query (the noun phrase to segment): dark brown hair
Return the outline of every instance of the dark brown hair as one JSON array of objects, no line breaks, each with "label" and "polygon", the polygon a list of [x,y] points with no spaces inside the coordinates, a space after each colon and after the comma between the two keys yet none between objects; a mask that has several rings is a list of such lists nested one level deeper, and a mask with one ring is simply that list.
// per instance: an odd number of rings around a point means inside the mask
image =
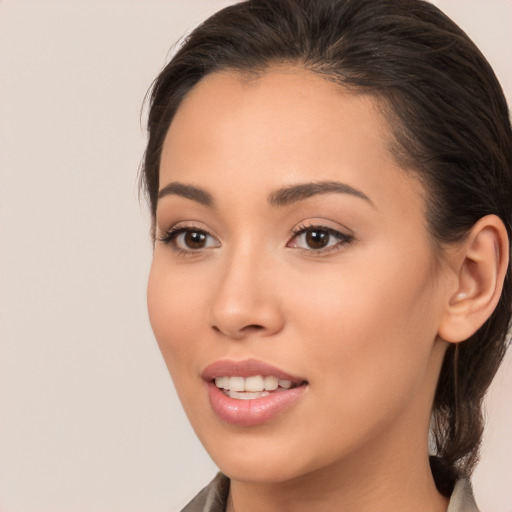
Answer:
[{"label": "dark brown hair", "polygon": [[[439,250],[447,244],[463,240],[472,226],[484,215],[495,214],[502,219],[512,240],[512,136],[506,101],[500,86],[489,64],[465,33],[433,5],[421,0],[249,0],[223,9],[208,19],[189,36],[153,84],[150,100],[148,122],[149,139],[142,167],[142,183],[147,194],[154,222],[159,184],[159,165],[163,141],[175,113],[186,94],[207,74],[226,69],[260,74],[270,65],[280,63],[299,65],[347,88],[372,94],[378,99],[389,122],[394,140],[392,149],[398,162],[419,177],[428,192],[426,216],[432,239]],[[433,405],[432,430],[436,456],[433,460],[434,473],[444,472],[447,478],[436,478],[440,491],[449,496],[455,478],[470,475],[477,458],[483,429],[482,404],[483,397],[505,354],[511,313],[512,286],[510,265],[499,304],[489,320],[472,337],[460,344],[451,344],[445,356]]]}]

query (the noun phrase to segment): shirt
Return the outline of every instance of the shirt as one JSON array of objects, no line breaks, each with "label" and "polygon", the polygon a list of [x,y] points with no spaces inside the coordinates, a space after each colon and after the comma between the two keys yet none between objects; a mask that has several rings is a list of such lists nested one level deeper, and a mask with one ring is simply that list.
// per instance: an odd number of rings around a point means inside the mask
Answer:
[{"label": "shirt", "polygon": [[[226,505],[229,491],[229,479],[219,472],[212,482],[206,487],[199,492],[196,496],[181,512],[225,512]],[[468,480],[460,480],[456,482],[454,490],[451,496],[447,512],[479,512],[474,499],[471,485]]]}]

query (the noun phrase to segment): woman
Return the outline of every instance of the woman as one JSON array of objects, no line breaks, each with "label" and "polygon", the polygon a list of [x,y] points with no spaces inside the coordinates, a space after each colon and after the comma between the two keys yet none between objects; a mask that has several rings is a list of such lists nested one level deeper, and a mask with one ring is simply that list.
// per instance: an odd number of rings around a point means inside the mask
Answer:
[{"label": "woman", "polygon": [[[195,30],[156,80],[150,100],[148,144],[142,173],[153,216],[154,254],[148,288],[148,305],[153,330],[191,424],[222,473],[189,504],[186,511],[310,510],[476,511],[468,479],[477,459],[482,430],[481,401],[505,353],[511,307],[510,244],[512,229],[512,137],[506,102],[491,68],[469,38],[434,6],[418,0],[254,0],[227,7]],[[429,433],[434,456],[429,457]]]}]

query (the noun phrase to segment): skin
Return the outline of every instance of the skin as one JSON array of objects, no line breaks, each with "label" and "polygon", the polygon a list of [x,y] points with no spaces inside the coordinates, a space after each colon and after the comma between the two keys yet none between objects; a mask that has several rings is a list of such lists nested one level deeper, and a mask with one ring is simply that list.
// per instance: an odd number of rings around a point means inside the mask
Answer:
[{"label": "skin", "polygon": [[[425,192],[413,176],[398,166],[389,150],[389,130],[372,98],[348,93],[327,80],[301,69],[276,67],[253,79],[227,72],[208,75],[186,96],[169,129],[162,152],[160,188],[178,182],[203,189],[214,199],[214,207],[172,192],[158,200],[154,256],[149,279],[148,302],[151,324],[185,410],[196,433],[220,469],[232,479],[229,507],[241,511],[349,511],[445,511],[448,501],[437,492],[429,469],[427,444],[430,413],[437,379],[447,343],[437,334],[446,318],[446,306],[458,287],[452,267],[438,260],[423,217]],[[262,360],[309,381],[300,401],[263,426],[240,427],[223,422],[213,413],[201,374],[206,366],[221,359],[244,360],[250,358]],[[280,207],[270,204],[267,197],[285,186],[322,181],[348,183],[369,199],[343,192],[321,193]],[[311,226],[325,226],[351,238],[350,242],[330,234],[328,250],[311,248],[304,235],[294,236],[294,229]],[[205,248],[189,248],[183,235],[166,244],[160,240],[172,226],[209,233]]]}]

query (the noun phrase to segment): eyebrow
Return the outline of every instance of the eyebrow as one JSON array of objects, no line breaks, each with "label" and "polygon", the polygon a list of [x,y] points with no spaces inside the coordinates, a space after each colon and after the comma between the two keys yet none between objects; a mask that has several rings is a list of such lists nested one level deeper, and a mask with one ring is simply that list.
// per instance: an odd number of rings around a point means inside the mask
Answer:
[{"label": "eyebrow", "polygon": [[[321,182],[302,183],[281,188],[271,193],[267,199],[271,206],[280,207],[295,203],[317,195],[335,193],[339,193],[348,194],[366,201],[374,207],[374,204],[368,196],[361,191],[345,183],[334,181],[319,181]],[[197,202],[208,207],[214,207],[215,203],[212,195],[204,189],[191,185],[184,184],[179,182],[172,182],[159,191],[158,195],[158,199],[170,195],[175,195],[189,199]]]},{"label": "eyebrow", "polygon": [[158,194],[158,200],[169,195],[177,195],[197,202],[205,206],[212,207],[214,206],[214,200],[212,195],[205,190],[198,187],[177,182],[172,182],[160,190]]},{"label": "eyebrow", "polygon": [[277,190],[271,193],[268,200],[271,205],[279,207],[295,203],[316,195],[324,194],[337,193],[348,194],[364,200],[375,207],[373,201],[365,194],[361,191],[345,183],[334,181],[322,181],[299,184],[286,187]]}]

